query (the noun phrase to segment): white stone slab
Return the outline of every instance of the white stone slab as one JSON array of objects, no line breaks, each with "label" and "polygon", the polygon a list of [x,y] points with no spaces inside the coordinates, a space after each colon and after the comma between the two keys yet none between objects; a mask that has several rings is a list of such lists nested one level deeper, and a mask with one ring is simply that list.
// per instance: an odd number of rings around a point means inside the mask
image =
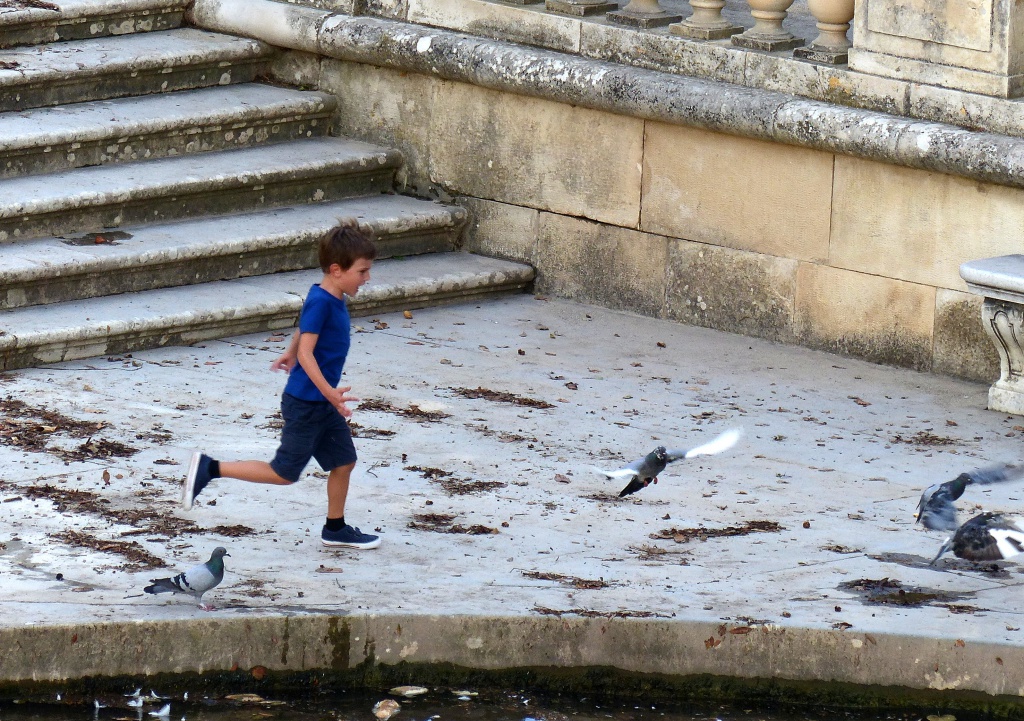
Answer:
[{"label": "white stone slab", "polygon": [[970,261],[960,266],[960,274],[973,292],[989,297],[1020,303],[1024,303],[1024,255],[1016,254]]}]

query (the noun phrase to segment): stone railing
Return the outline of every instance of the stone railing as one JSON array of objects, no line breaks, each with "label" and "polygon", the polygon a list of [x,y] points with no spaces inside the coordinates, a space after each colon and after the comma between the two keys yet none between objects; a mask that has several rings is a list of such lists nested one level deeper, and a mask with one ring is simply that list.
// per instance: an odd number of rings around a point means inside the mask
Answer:
[{"label": "stone railing", "polygon": [[547,11],[569,15],[584,16],[604,13],[608,22],[639,28],[667,26],[671,33],[691,39],[714,40],[730,38],[733,45],[768,52],[794,50],[794,55],[817,62],[836,64],[846,63],[851,44],[847,36],[854,13],[854,0],[808,0],[809,9],[817,21],[818,35],[810,44],[790,32],[784,25],[788,11],[795,0],[747,0],[755,24],[747,30],[722,16],[725,0],[688,0],[693,12],[684,20],[682,15],[665,9],[658,0],[631,0],[620,9],[618,3],[605,0],[505,0],[519,4],[532,4],[544,2]]}]

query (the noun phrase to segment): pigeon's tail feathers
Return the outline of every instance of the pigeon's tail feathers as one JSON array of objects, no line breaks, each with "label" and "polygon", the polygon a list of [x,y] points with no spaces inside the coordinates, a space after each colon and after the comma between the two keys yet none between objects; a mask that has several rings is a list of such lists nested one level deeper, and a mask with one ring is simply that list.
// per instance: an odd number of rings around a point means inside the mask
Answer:
[{"label": "pigeon's tail feathers", "polygon": [[151,579],[151,585],[144,588],[144,592],[152,594],[167,593],[178,593],[187,592],[177,583],[179,577],[173,578]]},{"label": "pigeon's tail feathers", "polygon": [[1009,558],[1024,553],[1024,533],[1018,530],[1002,529],[993,529],[988,532],[995,541],[1001,557],[1003,559]]},{"label": "pigeon's tail feathers", "polygon": [[588,469],[596,473],[603,475],[607,478],[613,478],[622,479],[636,476],[636,471],[628,468],[619,469],[611,471],[601,469],[595,466],[587,466]]},{"label": "pigeon's tail feathers", "polygon": [[944,542],[939,551],[937,555],[932,560],[929,565],[934,565],[952,546],[953,538],[951,537]]},{"label": "pigeon's tail feathers", "polygon": [[682,457],[688,459],[697,456],[718,454],[730,449],[736,444],[742,435],[742,429],[737,428],[726,431],[711,441],[707,443],[686,451]]}]

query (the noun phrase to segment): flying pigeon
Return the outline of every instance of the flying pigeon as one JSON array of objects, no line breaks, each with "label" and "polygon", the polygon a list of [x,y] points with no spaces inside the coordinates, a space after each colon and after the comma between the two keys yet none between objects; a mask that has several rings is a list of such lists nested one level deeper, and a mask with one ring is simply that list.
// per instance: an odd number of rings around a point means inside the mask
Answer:
[{"label": "flying pigeon", "polygon": [[953,480],[944,483],[931,485],[923,491],[917,507],[916,518],[922,525],[931,530],[955,531],[958,527],[956,509],[953,502],[961,497],[968,485],[985,485],[1017,479],[1024,475],[1024,468],[1011,465],[1002,465],[963,473]]},{"label": "flying pigeon", "polygon": [[1024,516],[986,512],[972,518],[959,527],[954,535],[947,539],[931,563],[933,566],[949,549],[958,557],[973,561],[994,561],[1009,558],[1024,552]]},{"label": "flying pigeon", "polygon": [[159,718],[164,719],[169,717],[171,707],[171,703],[166,703],[162,708],[157,711],[150,711],[148,715]]},{"label": "flying pigeon", "polygon": [[657,483],[657,477],[669,463],[702,455],[712,455],[720,453],[734,446],[742,434],[742,429],[732,429],[721,434],[710,442],[688,450],[668,450],[663,446],[659,446],[643,458],[635,461],[618,470],[608,471],[597,468],[592,469],[608,478],[621,479],[629,479],[628,485],[619,493],[619,498],[631,494],[647,486],[652,482]]},{"label": "flying pigeon", "polygon": [[224,569],[223,557],[229,555],[224,547],[215,547],[208,561],[178,574],[172,578],[151,579],[151,585],[143,589],[146,593],[155,594],[168,592],[173,593],[184,593],[195,597],[199,603],[199,607],[203,610],[210,610],[214,608],[202,603],[203,594],[220,584],[223,579]]}]

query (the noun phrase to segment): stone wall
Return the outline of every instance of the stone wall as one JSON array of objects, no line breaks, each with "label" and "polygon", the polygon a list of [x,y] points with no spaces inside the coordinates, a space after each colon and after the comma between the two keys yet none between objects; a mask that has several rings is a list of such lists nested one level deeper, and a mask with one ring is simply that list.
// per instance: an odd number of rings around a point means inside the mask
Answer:
[{"label": "stone wall", "polygon": [[[464,241],[468,250],[534,264],[539,292],[717,329],[845,353],[873,361],[986,381],[998,377],[998,359],[980,324],[981,299],[968,293],[957,269],[963,261],[1017,251],[1024,213],[1024,141],[751,88],[633,68],[399,22],[334,15],[311,23],[305,16],[292,24],[300,30],[274,68],[278,80],[329,90],[339,97],[338,133],[399,148],[406,156],[405,189],[415,194],[460,202],[475,215]],[[204,0],[212,9],[199,19],[220,30],[251,33],[230,0]]]},{"label": "stone wall", "polygon": [[407,155],[407,189],[422,195],[455,198],[474,215],[464,246],[471,251],[532,263],[538,270],[537,292],[707,327],[841,352],[874,361],[986,381],[998,376],[998,359],[980,324],[980,298],[967,293],[957,267],[966,260],[1016,251],[1024,214],[1024,191],[928,171],[600,111],[364,64],[305,56],[281,61],[280,68],[305,66],[306,80],[339,96],[338,133],[398,147]]}]

